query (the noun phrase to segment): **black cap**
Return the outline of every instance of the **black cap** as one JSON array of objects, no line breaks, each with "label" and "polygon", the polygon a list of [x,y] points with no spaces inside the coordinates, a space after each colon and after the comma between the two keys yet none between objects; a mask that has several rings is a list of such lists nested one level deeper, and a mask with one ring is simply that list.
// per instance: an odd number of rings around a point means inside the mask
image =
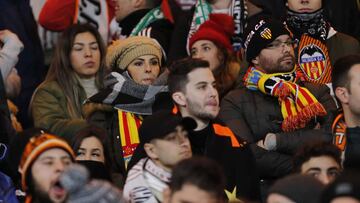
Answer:
[{"label": "black cap", "polygon": [[167,135],[172,132],[174,132],[176,127],[180,125],[188,131],[195,129],[197,125],[196,124],[195,120],[189,117],[182,118],[180,115],[176,115],[169,111],[158,111],[152,115],[145,118],[140,127],[139,131],[140,143],[147,143],[154,139],[163,139]]},{"label": "black cap", "polygon": [[251,19],[247,26],[245,30],[245,37],[246,37],[244,45],[245,45],[246,58],[249,63],[257,56],[258,56],[262,49],[264,49],[268,44],[272,43],[275,39],[281,35],[290,35],[290,31],[286,29],[285,25],[281,22],[269,16],[264,15],[260,15]]}]

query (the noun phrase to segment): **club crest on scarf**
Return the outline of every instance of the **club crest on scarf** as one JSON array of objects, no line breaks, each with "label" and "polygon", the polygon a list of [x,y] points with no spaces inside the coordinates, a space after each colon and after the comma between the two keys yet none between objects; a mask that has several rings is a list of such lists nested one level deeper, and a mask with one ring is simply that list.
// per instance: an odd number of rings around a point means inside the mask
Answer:
[{"label": "club crest on scarf", "polygon": [[261,37],[265,39],[271,39],[272,38],[272,34],[270,29],[268,28],[264,28],[264,29],[260,34]]},{"label": "club crest on scarf", "polygon": [[308,81],[320,84],[325,84],[331,82],[331,65],[329,59],[328,52],[326,46],[322,42],[311,37],[304,34],[300,41],[298,59],[299,66],[307,80]]}]

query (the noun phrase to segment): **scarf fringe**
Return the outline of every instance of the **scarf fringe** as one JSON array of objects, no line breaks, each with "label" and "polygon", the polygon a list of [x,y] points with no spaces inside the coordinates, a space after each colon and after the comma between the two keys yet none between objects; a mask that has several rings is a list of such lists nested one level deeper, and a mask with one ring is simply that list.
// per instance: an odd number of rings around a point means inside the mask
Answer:
[{"label": "scarf fringe", "polygon": [[310,121],[312,117],[319,116],[323,116],[327,114],[326,110],[324,108],[321,104],[322,103],[317,102],[312,104],[305,107],[296,115],[288,116],[282,123],[282,129],[286,132],[295,131],[293,130],[304,128],[309,121]]}]

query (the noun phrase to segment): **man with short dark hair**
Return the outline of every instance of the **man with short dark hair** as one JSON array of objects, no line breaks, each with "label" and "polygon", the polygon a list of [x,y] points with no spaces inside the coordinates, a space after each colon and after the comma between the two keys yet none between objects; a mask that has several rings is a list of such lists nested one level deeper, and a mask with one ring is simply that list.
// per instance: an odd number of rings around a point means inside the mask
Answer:
[{"label": "man with short dark hair", "polygon": [[293,159],[293,170],[297,173],[310,175],[314,177],[320,181],[325,185],[329,184],[331,182],[337,178],[341,171],[341,153],[339,149],[334,145],[330,143],[324,142],[320,142],[312,144],[305,145],[300,149],[298,151],[295,155]]},{"label": "man with short dark hair", "polygon": [[250,65],[244,78],[244,86],[229,93],[222,101],[219,117],[238,135],[252,144],[252,148],[257,162],[260,177],[266,180],[276,179],[290,173],[292,168],[291,157],[302,144],[316,140],[330,141],[330,137],[326,132],[330,132],[330,127],[333,117],[333,113],[336,109],[335,103],[329,93],[329,89],[324,85],[317,85],[300,81],[296,68],[294,49],[294,43],[289,32],[282,23],[265,16],[260,16],[249,23],[246,31],[247,35],[245,44],[246,50],[246,57]]},{"label": "man with short dark hair", "polygon": [[138,160],[138,162],[129,170],[123,192],[124,198],[130,202],[139,202],[137,201],[152,203],[162,202],[162,192],[167,186],[170,180],[173,166],[182,160],[190,158],[192,154],[190,143],[188,136],[188,132],[197,126],[194,120],[190,118],[182,118],[167,111],[159,111],[148,117],[146,117],[139,129],[140,139],[140,143],[137,148],[132,161]]},{"label": "man with short dark hair", "polygon": [[335,95],[342,107],[342,112],[338,115],[334,121],[333,126],[334,143],[343,151],[345,151],[345,168],[347,164],[360,166],[357,163],[360,156],[360,107],[360,55],[349,55],[341,58],[335,62],[332,77],[333,82],[332,84]]},{"label": "man with short dark hair", "polygon": [[180,162],[174,167],[173,174],[172,178],[169,185],[169,188],[164,191],[164,203],[181,203],[185,202],[190,203],[198,203],[202,202],[211,203],[220,203],[224,202],[224,196],[225,178],[223,172],[217,163],[210,159],[203,157],[195,157],[190,159],[184,160]]},{"label": "man with short dark hair", "polygon": [[188,58],[183,60],[175,62],[170,68],[170,72],[168,82],[170,92],[178,110],[182,117],[191,117],[196,121],[197,125],[196,129],[189,136],[194,155],[202,155],[215,160],[223,167],[226,178],[226,190],[241,199],[246,200],[258,200],[259,194],[259,181],[257,175],[253,156],[250,149],[248,148],[247,143],[237,137],[227,126],[216,120],[219,110],[219,96],[216,87],[215,79],[207,61]]}]

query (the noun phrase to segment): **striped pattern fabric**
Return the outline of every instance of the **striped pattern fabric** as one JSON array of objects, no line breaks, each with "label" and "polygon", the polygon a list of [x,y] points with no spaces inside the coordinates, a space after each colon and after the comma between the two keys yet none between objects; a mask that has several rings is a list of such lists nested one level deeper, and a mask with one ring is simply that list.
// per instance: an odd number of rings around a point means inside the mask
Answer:
[{"label": "striped pattern fabric", "polygon": [[307,81],[318,84],[326,84],[331,82],[331,76],[332,68],[327,48],[325,44],[319,40],[318,40],[307,35],[303,35],[300,40],[299,47],[298,57],[299,69],[303,72],[304,78]]},{"label": "striped pattern fabric", "polygon": [[293,130],[304,128],[311,119],[316,116],[322,116],[326,115],[326,111],[324,108],[311,93],[309,90],[296,84],[297,76],[295,69],[292,72],[284,73],[266,74],[262,72],[254,67],[250,67],[244,79],[246,87],[251,90],[259,90],[266,94],[277,97],[281,106],[281,112],[284,119],[281,126],[284,132],[295,131]]},{"label": "striped pattern fabric", "polygon": [[346,125],[344,119],[344,115],[341,113],[335,118],[332,126],[333,138],[333,142],[340,150],[344,152],[345,151],[346,143]]},{"label": "striped pattern fabric", "polygon": [[119,131],[122,147],[124,160],[125,162],[125,167],[127,168],[128,163],[130,160],[136,148],[140,141],[139,139],[139,135],[138,130],[142,122],[142,118],[141,116],[137,116],[132,113],[123,111],[122,110],[118,110]]}]

